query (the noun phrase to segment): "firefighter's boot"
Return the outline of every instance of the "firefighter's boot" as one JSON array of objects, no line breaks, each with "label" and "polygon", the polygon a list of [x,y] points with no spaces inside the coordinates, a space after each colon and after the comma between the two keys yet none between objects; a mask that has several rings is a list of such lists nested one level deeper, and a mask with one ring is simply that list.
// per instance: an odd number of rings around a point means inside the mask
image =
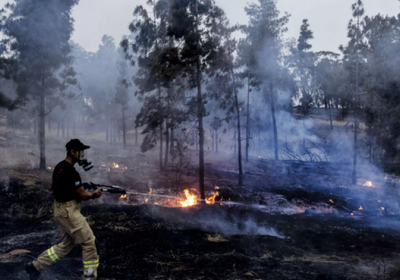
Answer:
[{"label": "firefighter's boot", "polygon": [[29,274],[30,278],[30,280],[35,280],[39,279],[40,273],[35,267],[32,262],[30,262],[25,265],[25,271]]}]

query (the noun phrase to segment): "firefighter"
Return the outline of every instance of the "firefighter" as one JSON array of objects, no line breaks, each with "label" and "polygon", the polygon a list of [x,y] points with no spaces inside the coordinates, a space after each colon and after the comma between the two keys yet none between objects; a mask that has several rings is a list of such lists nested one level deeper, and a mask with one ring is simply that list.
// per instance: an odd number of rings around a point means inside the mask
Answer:
[{"label": "firefighter", "polygon": [[82,184],[81,177],[74,167],[74,163],[78,163],[86,172],[94,166],[87,160],[85,152],[90,146],[85,145],[78,139],[73,139],[66,144],[67,154],[65,160],[61,161],[54,169],[52,177],[52,190],[55,198],[53,209],[54,220],[58,224],[62,238],[61,243],[53,246],[45,251],[36,259],[25,266],[25,270],[30,276],[31,280],[39,278],[40,272],[59,261],[69,253],[75,246],[77,242],[82,246],[83,262],[83,275],[82,279],[93,280],[97,278],[97,268],[99,265],[99,259],[95,243],[95,237],[88,223],[81,213],[81,201],[86,200],[99,198],[101,195],[101,190],[97,189],[93,194],[85,190]]}]

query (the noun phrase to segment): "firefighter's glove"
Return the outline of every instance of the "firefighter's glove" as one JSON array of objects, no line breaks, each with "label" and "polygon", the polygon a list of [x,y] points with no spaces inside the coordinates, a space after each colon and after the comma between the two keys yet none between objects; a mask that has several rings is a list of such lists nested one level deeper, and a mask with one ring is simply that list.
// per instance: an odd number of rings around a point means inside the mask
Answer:
[{"label": "firefighter's glove", "polygon": [[93,196],[93,200],[95,198],[100,198],[102,194],[102,190],[100,189],[96,189],[92,196]]}]

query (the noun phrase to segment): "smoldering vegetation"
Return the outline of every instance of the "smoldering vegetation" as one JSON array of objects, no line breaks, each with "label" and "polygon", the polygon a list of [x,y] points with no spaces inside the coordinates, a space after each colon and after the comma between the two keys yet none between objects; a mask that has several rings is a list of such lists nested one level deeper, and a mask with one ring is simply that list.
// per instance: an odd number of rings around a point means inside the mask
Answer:
[{"label": "smoldering vegetation", "polygon": [[[104,194],[98,201],[85,203],[84,211],[96,235],[102,264],[100,274],[105,279],[399,279],[398,236],[400,208],[399,201],[399,74],[400,18],[382,15],[365,16],[362,1],[357,0],[351,7],[353,14],[348,26],[348,43],[338,47],[338,53],[313,50],[313,24],[304,19],[298,38],[283,39],[290,16],[278,10],[274,0],[259,0],[246,6],[248,25],[239,26],[229,20],[216,1],[190,0],[157,0],[136,8],[123,39],[104,35],[97,51],[89,52],[70,38],[74,28],[71,10],[78,1],[17,1],[4,7],[1,20],[0,147],[0,271],[3,279],[25,279],[19,266],[58,240],[56,226],[49,220],[53,197],[50,189],[52,169],[65,155],[64,144],[72,138],[78,138],[91,147],[88,157],[96,167],[87,173],[80,170],[83,181],[122,186],[128,195]],[[64,261],[43,274],[43,279],[70,279],[78,275],[80,253],[78,248]],[[15,232],[9,231],[26,224]]]}]

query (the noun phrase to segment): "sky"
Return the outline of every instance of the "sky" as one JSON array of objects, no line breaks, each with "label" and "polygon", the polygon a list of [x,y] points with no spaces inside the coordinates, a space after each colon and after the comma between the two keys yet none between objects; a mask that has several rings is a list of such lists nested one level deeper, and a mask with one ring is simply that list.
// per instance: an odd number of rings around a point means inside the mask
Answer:
[{"label": "sky", "polygon": [[[303,18],[309,20],[310,28],[314,33],[314,40],[311,41],[314,51],[329,51],[338,52],[338,48],[340,44],[346,44],[347,29],[347,25],[351,17],[351,6],[356,0],[277,0],[277,6],[281,13],[288,12],[291,16],[288,26],[288,31],[285,35],[286,38],[298,38]],[[79,4],[73,9],[73,16],[75,20],[75,30],[71,39],[83,47],[88,51],[96,52],[104,34],[114,37],[117,44],[123,36],[129,34],[128,26],[133,18],[133,10],[138,5],[149,7],[145,4],[146,0],[80,0]],[[245,24],[249,21],[244,11],[245,5],[256,1],[236,0],[215,0],[218,5],[225,10],[232,24],[236,23]],[[367,15],[375,15],[379,13],[385,15],[397,15],[400,11],[400,4],[399,0],[363,0]],[[2,6],[9,0],[0,0],[0,5]]]}]

